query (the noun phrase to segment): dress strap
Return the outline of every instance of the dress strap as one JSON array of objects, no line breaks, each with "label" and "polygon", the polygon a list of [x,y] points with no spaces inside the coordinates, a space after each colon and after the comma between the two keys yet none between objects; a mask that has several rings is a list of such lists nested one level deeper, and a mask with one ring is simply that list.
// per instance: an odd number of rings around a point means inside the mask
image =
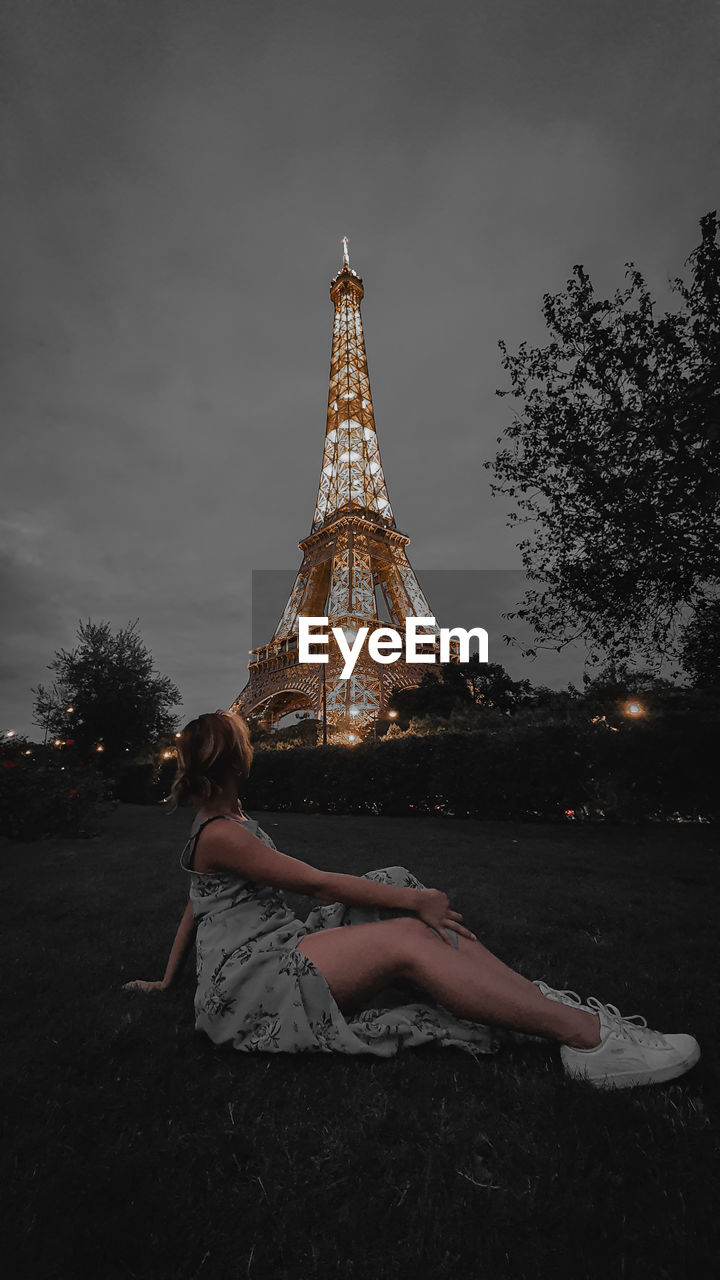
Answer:
[{"label": "dress strap", "polygon": [[[241,818],[226,814],[219,814],[211,817],[205,820],[194,834],[190,836],[182,851],[180,859],[180,864],[183,870],[192,871],[192,867],[185,864],[191,862],[194,855],[198,838],[204,828],[212,822],[220,819],[241,822],[244,826],[247,817]],[[189,845],[193,845],[186,860],[185,853]]]}]

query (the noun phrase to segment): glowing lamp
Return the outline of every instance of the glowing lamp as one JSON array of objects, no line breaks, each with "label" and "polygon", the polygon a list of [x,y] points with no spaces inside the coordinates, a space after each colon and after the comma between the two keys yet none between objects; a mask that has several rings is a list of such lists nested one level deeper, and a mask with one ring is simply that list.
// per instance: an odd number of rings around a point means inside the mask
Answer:
[{"label": "glowing lamp", "polygon": [[397,717],[398,713],[396,710],[391,710],[389,713],[389,719],[393,719]]}]

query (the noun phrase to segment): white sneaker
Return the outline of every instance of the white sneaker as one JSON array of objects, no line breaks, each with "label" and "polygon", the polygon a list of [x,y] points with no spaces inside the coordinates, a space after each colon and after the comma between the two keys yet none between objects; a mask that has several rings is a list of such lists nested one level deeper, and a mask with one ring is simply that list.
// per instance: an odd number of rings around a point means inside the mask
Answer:
[{"label": "white sneaker", "polygon": [[557,990],[550,987],[542,981],[537,980],[533,980],[534,985],[538,986],[543,996],[550,1000],[579,1008],[588,1011],[588,1006],[582,1003],[581,997],[575,992],[570,990]]},{"label": "white sneaker", "polygon": [[639,1015],[624,1018],[615,1006],[602,1004],[594,997],[589,997],[587,1008],[599,1016],[601,1040],[599,1045],[589,1050],[580,1050],[562,1044],[560,1052],[565,1071],[574,1078],[585,1079],[597,1088],[619,1088],[665,1082],[680,1076],[692,1068],[700,1058],[700,1048],[694,1037],[686,1034],[662,1034],[647,1028],[646,1020]]}]

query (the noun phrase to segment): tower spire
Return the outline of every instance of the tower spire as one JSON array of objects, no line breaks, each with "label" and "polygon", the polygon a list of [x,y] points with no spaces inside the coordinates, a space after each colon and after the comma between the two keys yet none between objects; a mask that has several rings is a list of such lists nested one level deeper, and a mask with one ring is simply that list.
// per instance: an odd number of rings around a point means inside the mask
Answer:
[{"label": "tower spire", "polygon": [[330,297],[335,307],[325,440],[320,479],[312,527],[313,532],[328,523],[338,511],[351,509],[366,512],[370,517],[396,527],[384,477],[375,426],[360,306],[364,293],[362,279],[349,267],[348,238],[343,236],[344,266],[331,282]]}]

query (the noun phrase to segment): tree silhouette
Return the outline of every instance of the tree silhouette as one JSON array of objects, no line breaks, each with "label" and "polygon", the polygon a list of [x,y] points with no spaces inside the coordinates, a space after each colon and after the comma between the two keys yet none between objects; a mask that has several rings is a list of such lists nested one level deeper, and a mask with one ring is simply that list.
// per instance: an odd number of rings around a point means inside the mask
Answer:
[{"label": "tree silhouette", "polygon": [[694,686],[701,688],[720,687],[720,600],[701,601],[695,614],[683,631],[680,656],[682,665]]},{"label": "tree silhouette", "polygon": [[656,317],[653,300],[640,272],[627,264],[627,287],[605,300],[598,298],[584,268],[577,265],[564,293],[544,296],[543,312],[551,339],[545,347],[531,348],[524,342],[514,356],[501,341],[502,363],[510,378],[510,389],[497,392],[520,401],[516,418],[497,442],[505,445],[488,465],[494,470],[493,490],[516,501],[508,522],[531,525],[519,545],[531,585],[519,607],[508,616],[530,623],[541,646],[557,648],[584,636],[592,660],[642,658],[648,663],[677,652],[682,618],[718,588],[720,558],[720,248],[716,213],[701,218],[702,241],[688,258],[689,280],[674,280],[679,309]]},{"label": "tree silhouette", "polygon": [[178,720],[169,709],[181,700],[181,694],[170,679],[155,672],[153,659],[137,632],[138,620],[112,634],[109,622],[95,623],[89,620],[80,624],[77,633],[79,643],[72,651],[58,650],[48,668],[55,676],[49,689],[40,683],[35,690],[34,722],[55,736],[72,739],[80,750],[88,752],[101,746],[105,760],[113,760],[175,730]]},{"label": "tree silhouette", "polygon": [[511,712],[531,698],[532,686],[529,680],[514,681],[500,663],[480,663],[477,654],[472,654],[467,663],[459,663],[454,669],[470,685],[472,698],[477,706],[496,709],[503,712]]}]

